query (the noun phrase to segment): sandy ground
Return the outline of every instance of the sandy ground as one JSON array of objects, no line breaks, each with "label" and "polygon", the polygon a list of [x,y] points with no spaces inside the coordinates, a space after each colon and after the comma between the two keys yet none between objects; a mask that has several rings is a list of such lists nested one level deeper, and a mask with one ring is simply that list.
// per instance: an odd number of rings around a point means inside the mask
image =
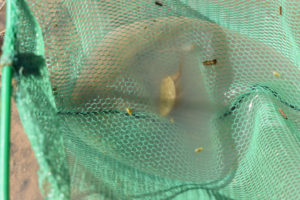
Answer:
[{"label": "sandy ground", "polygon": [[[12,99],[12,109],[11,120],[12,120],[11,127],[11,135],[10,166],[10,200],[38,200],[43,199],[40,193],[38,185],[38,180],[37,171],[39,167],[28,139],[21,124],[15,102]],[[5,17],[4,8],[0,12],[0,32],[4,29],[5,21]],[[0,0],[0,8],[2,4],[2,0]]]},{"label": "sandy ground", "polygon": [[11,156],[10,165],[10,200],[38,200],[42,199],[38,185],[38,180],[37,171],[39,167],[28,139],[21,124],[15,102],[12,100],[12,114],[11,118],[12,122],[11,127],[11,143],[10,158]]}]

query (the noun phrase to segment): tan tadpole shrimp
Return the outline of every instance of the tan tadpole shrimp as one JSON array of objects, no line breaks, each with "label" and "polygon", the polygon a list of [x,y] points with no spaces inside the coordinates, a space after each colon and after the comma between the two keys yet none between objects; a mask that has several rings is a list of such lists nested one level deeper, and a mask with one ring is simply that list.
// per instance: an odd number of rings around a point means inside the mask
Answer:
[{"label": "tan tadpole shrimp", "polygon": [[180,82],[179,80],[182,74],[182,65],[183,67],[182,61],[182,57],[179,64],[179,67],[178,72],[172,75],[166,77],[162,79],[160,86],[160,91],[159,108],[159,112],[161,116],[166,116],[171,112],[177,101],[180,93]]}]

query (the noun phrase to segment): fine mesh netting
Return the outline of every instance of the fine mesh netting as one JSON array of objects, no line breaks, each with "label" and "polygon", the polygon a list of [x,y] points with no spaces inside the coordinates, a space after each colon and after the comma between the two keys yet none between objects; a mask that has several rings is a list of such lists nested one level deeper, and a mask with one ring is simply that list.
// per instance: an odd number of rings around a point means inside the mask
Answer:
[{"label": "fine mesh netting", "polygon": [[205,0],[163,0],[159,1],[141,0],[17,0],[9,6],[14,13],[11,26],[7,28],[2,62],[13,62],[17,84],[15,94],[21,118],[40,165],[39,178],[40,187],[45,199],[194,199],[300,199],[300,193],[300,5],[298,0],[265,1]]}]

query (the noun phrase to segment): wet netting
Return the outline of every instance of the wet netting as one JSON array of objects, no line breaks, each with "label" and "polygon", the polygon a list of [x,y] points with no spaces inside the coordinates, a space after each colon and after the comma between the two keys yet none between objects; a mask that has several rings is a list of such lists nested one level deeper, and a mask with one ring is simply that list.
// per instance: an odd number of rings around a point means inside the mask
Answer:
[{"label": "wet netting", "polygon": [[168,199],[300,199],[300,4],[298,0],[241,0],[88,0],[15,0],[8,7],[14,13],[7,28],[2,62],[11,62],[14,67],[14,93],[22,121],[40,166],[39,175],[40,189],[45,199],[82,199],[86,200],[107,199],[139,199],[143,200]]}]

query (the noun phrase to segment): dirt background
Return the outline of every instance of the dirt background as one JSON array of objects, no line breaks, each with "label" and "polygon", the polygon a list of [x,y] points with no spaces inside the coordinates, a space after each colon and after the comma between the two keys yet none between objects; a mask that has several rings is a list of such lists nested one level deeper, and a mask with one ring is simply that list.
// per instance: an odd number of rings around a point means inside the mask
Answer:
[{"label": "dirt background", "polygon": [[[35,157],[29,141],[27,137],[21,124],[15,102],[12,99],[11,130],[11,139],[10,162],[10,200],[39,200],[43,199],[40,192],[38,185],[38,180],[37,171],[39,168],[37,161]],[[0,11],[0,32],[5,29],[5,5]],[[3,4],[3,0],[0,0],[0,9]],[[1,42],[0,40],[0,45],[2,45]],[[1,82],[0,85],[1,88]]]}]

